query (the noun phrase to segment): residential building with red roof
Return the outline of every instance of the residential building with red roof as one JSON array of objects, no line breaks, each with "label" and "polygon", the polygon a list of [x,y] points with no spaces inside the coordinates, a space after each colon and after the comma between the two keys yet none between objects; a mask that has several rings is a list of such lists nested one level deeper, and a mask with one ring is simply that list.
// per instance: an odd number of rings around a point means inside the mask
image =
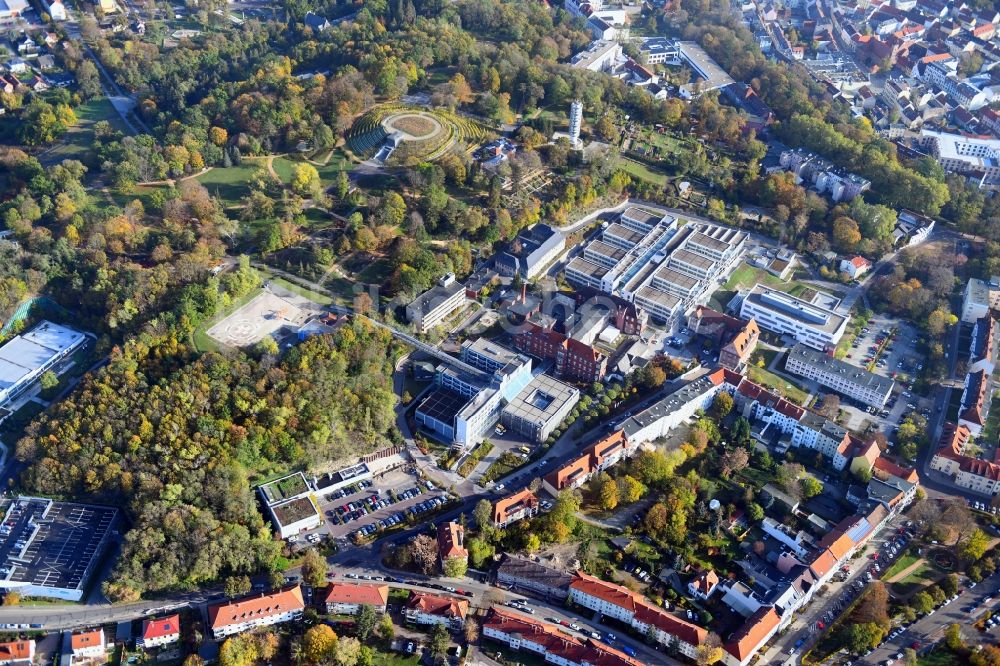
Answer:
[{"label": "residential building with red roof", "polygon": [[209,625],[214,638],[218,639],[264,626],[269,626],[294,620],[300,617],[304,609],[304,603],[301,587],[297,585],[266,593],[262,593],[208,606]]},{"label": "residential building with red roof", "polygon": [[688,585],[688,589],[692,595],[702,600],[708,599],[715,590],[720,581],[718,575],[711,569],[706,569],[699,573]]},{"label": "residential building with red roof", "polygon": [[137,644],[145,649],[166,646],[180,641],[180,622],[178,613],[161,618],[144,620],[142,634]]},{"label": "residential building with red roof", "polygon": [[773,606],[766,606],[761,608],[748,618],[746,622],[723,644],[726,652],[725,663],[729,666],[745,666],[750,663],[761,647],[775,635],[780,627],[782,619]]},{"label": "residential building with red roof", "polygon": [[404,614],[407,620],[421,625],[442,624],[451,629],[458,630],[463,626],[470,607],[468,600],[449,596],[412,592],[404,609]]},{"label": "residential building with red roof", "polygon": [[107,646],[103,628],[97,630],[78,632],[74,632],[71,636],[71,642],[72,656],[74,660],[81,659],[93,659],[105,657],[107,653]]},{"label": "residential building with red roof", "polygon": [[35,649],[36,645],[34,640],[19,640],[8,642],[0,643],[0,666],[13,666],[28,665],[32,663],[35,655]]},{"label": "residential building with red roof", "polygon": [[676,638],[678,650],[684,655],[692,658],[696,656],[698,646],[704,642],[708,634],[707,630],[673,615],[658,607],[641,595],[622,586],[610,583],[578,571],[575,580],[570,586],[570,601],[628,624],[641,633],[647,633],[651,626],[657,642],[663,645],[670,644]]},{"label": "residential building with red roof", "polygon": [[847,274],[853,279],[857,279],[869,271],[871,267],[871,262],[860,255],[842,259],[840,263],[840,271]]},{"label": "residential building with red roof", "polygon": [[593,472],[593,468],[590,454],[586,453],[570,461],[547,475],[543,478],[543,488],[554,496],[565,490],[577,489],[589,480]]},{"label": "residential building with red roof", "polygon": [[495,528],[504,528],[523,519],[532,517],[539,512],[539,501],[536,495],[526,488],[518,492],[494,502],[492,519]]},{"label": "residential building with red roof", "polygon": [[643,662],[605,644],[590,638],[573,635],[555,625],[496,606],[492,606],[482,626],[483,636],[507,645],[512,649],[541,655],[545,661],[563,666],[644,666]]},{"label": "residential building with red roof", "polygon": [[358,613],[362,605],[371,605],[377,612],[385,613],[389,595],[389,589],[387,585],[330,582],[320,595],[320,601],[325,605],[327,613],[333,614],[354,615]]},{"label": "residential building with red roof", "polygon": [[439,558],[443,565],[447,560],[454,559],[461,559],[466,560],[468,557],[468,552],[464,547],[464,529],[459,523],[453,522],[449,522],[439,525],[437,538]]}]

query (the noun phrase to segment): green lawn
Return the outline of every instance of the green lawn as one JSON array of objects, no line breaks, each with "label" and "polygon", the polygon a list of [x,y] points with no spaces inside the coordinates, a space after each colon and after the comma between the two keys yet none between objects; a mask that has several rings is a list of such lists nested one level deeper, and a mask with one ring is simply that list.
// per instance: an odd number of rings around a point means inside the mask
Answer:
[{"label": "green lawn", "polygon": [[[800,405],[804,405],[808,397],[807,393],[791,381],[772,372],[765,367],[761,368],[751,364],[747,369],[748,377],[756,383],[772,389]],[[775,352],[764,350],[766,363],[769,363]]]},{"label": "green lawn", "polygon": [[280,179],[287,185],[291,183],[294,167],[306,161],[299,157],[290,158],[286,156],[276,157],[273,161],[273,166]]},{"label": "green lawn", "polygon": [[918,658],[917,662],[917,666],[959,666],[967,663],[967,660],[958,656],[944,647],[940,647],[926,655]]},{"label": "green lawn", "polygon": [[109,100],[105,97],[100,97],[89,101],[74,109],[78,122],[64,136],[61,143],[57,144],[53,149],[43,154],[40,159],[45,164],[55,164],[67,159],[74,159],[86,161],[95,144],[93,126],[97,121],[104,120],[109,122],[113,128],[124,133],[128,133],[127,128],[119,115]]},{"label": "green lawn", "polygon": [[899,558],[896,562],[885,571],[882,577],[884,579],[889,579],[900,572],[913,565],[920,557],[907,553]]},{"label": "green lawn", "polygon": [[669,180],[666,174],[658,170],[654,170],[642,163],[625,158],[620,159],[621,168],[632,176],[659,186],[665,186]]},{"label": "green lawn", "polygon": [[206,187],[210,194],[216,195],[227,205],[237,205],[243,203],[243,199],[248,196],[250,191],[247,184],[251,177],[258,167],[264,164],[259,160],[244,160],[240,166],[224,167],[217,167],[195,178]]},{"label": "green lawn", "polygon": [[420,662],[419,655],[405,655],[393,653],[380,653],[375,654],[373,662],[373,666],[417,666]]}]

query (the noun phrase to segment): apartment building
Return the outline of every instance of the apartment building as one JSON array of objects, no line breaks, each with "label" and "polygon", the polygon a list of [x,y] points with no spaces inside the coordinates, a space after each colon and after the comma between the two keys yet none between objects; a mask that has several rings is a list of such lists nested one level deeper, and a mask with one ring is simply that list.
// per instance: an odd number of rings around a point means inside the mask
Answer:
[{"label": "apartment building", "polygon": [[978,320],[988,315],[994,310],[1000,309],[1000,277],[994,276],[989,281],[973,278],[968,280],[963,296],[962,322],[973,324]]},{"label": "apartment building", "polygon": [[839,169],[831,162],[812,153],[799,149],[782,151],[778,163],[796,176],[797,183],[811,184],[821,193],[829,193],[832,200],[836,202],[852,200],[870,188],[870,181],[854,174]]},{"label": "apartment building", "polygon": [[823,352],[834,349],[846,330],[848,318],[821,306],[794,297],[786,293],[773,290],[759,284],[743,297],[740,313],[742,319],[754,318],[761,329],[783,336],[788,336],[803,344]]},{"label": "apartment building", "polygon": [[875,407],[882,408],[890,398],[895,382],[890,378],[881,376],[832,357],[799,343],[788,352],[784,367],[790,373],[812,380],[845,396]]},{"label": "apartment building", "polygon": [[493,506],[493,513],[492,517],[494,528],[505,528],[518,521],[535,516],[539,511],[539,501],[536,495],[530,490],[526,488],[518,492],[496,501]]},{"label": "apartment building", "polygon": [[404,608],[404,616],[407,620],[416,624],[425,625],[441,624],[452,630],[458,630],[462,628],[469,611],[470,605],[466,599],[460,599],[449,596],[412,592]]},{"label": "apartment building", "polygon": [[1000,493],[1000,464],[970,456],[966,453],[973,435],[969,428],[962,424],[946,423],[938,443],[938,447],[930,463],[931,469],[951,477],[952,482],[965,489],[992,497]]},{"label": "apartment building", "polygon": [[444,322],[446,318],[460,308],[466,301],[465,286],[456,281],[454,274],[448,273],[440,279],[436,285],[420,295],[406,307],[406,313],[407,319],[418,333],[426,333],[436,326]]},{"label": "apartment building", "polygon": [[298,619],[304,610],[304,604],[301,587],[296,585],[267,593],[263,593],[210,605],[207,610],[210,629],[214,638],[219,639],[263,626],[270,626]]},{"label": "apartment building", "polygon": [[633,658],[620,651],[593,639],[568,633],[565,629],[494,605],[488,613],[482,628],[483,636],[505,644],[514,650],[529,652],[539,656],[546,662],[563,666],[643,666],[643,662]]},{"label": "apartment building", "polygon": [[992,379],[990,373],[983,368],[969,372],[966,377],[959,410],[958,423],[968,428],[973,436],[979,436],[986,423],[991,402],[992,386]]},{"label": "apartment building", "polygon": [[630,417],[621,424],[622,431],[629,442],[638,445],[665,436],[674,428],[693,416],[699,410],[707,409],[723,386],[725,376],[723,370],[718,370],[688,382],[641,412]]},{"label": "apartment building", "polygon": [[563,601],[568,597],[569,586],[573,581],[573,577],[565,572],[551,568],[528,559],[520,558],[505,554],[496,571],[497,583],[510,589],[519,589],[528,590],[555,600]]},{"label": "apartment building", "polygon": [[327,614],[356,615],[364,604],[371,606],[378,612],[385,614],[389,595],[388,585],[343,583],[331,582],[322,590],[320,601],[326,609]]},{"label": "apartment building", "polygon": [[698,648],[708,636],[707,630],[671,614],[655,605],[643,596],[622,586],[607,582],[579,571],[570,586],[569,599],[574,603],[627,624],[642,634],[652,633],[656,642],[662,645],[675,644],[679,652],[688,658],[696,658]]},{"label": "apartment building", "polygon": [[611,467],[627,457],[634,455],[638,449],[638,441],[628,439],[624,430],[617,430],[584,450],[583,454],[543,477],[542,486],[548,493],[554,496],[567,489],[577,489],[595,475]]},{"label": "apartment building", "polygon": [[706,338],[719,348],[719,363],[724,367],[737,371],[743,368],[756,348],[760,334],[760,330],[755,320],[746,321],[723,314],[705,306],[697,306],[688,317],[686,326],[697,335]]},{"label": "apartment building", "polygon": [[622,47],[618,42],[612,41],[599,40],[590,44],[585,50],[578,53],[571,59],[571,66],[596,72],[612,72],[618,64],[624,62]]},{"label": "apartment building", "polygon": [[920,142],[937,160],[946,171],[968,175],[977,179],[981,188],[1000,185],[1000,139],[981,138],[922,129]]}]

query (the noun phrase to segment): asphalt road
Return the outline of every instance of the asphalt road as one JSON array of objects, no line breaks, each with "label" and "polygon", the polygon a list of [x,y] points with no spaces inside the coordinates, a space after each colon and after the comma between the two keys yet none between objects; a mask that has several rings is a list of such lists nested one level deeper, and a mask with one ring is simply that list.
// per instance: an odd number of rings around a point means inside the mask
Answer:
[{"label": "asphalt road", "polygon": [[[958,599],[938,609],[934,613],[920,618],[896,638],[886,641],[883,645],[866,657],[853,661],[857,664],[882,664],[916,642],[920,643],[921,649],[942,639],[945,630],[950,624],[959,623],[963,628],[963,633],[970,639],[975,638],[979,632],[971,626],[976,617],[980,616],[988,607],[982,606],[970,613],[961,610],[973,603],[977,603],[988,597],[997,597],[1000,593],[1000,577],[992,576],[972,589],[966,588]],[[996,606],[992,602],[990,607]]]}]

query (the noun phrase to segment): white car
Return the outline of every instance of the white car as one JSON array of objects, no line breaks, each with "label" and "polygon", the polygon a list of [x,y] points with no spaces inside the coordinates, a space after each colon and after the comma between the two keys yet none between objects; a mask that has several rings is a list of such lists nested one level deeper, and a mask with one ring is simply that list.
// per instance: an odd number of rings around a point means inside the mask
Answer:
[{"label": "white car", "polygon": [[582,628],[575,622],[570,624],[570,628],[574,630],[578,631]]}]

